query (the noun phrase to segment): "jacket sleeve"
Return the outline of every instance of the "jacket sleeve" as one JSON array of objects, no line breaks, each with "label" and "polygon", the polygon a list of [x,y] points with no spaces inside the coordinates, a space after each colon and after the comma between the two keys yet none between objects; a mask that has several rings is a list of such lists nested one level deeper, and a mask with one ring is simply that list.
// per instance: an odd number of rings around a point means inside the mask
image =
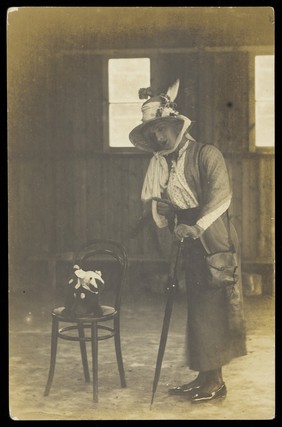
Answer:
[{"label": "jacket sleeve", "polygon": [[201,202],[200,200],[201,210],[200,219],[213,212],[231,200],[232,195],[228,173],[225,161],[221,152],[213,145],[207,144],[202,149],[199,156],[199,166],[201,195]]}]

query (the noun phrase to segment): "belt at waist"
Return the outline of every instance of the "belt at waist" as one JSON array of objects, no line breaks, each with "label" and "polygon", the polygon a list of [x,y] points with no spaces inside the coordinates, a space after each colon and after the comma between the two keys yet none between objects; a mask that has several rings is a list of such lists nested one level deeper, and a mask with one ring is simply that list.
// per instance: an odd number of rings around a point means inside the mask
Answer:
[{"label": "belt at waist", "polygon": [[195,225],[198,219],[200,212],[200,207],[196,207],[196,208],[185,209],[181,209],[176,211],[177,222],[178,224]]}]

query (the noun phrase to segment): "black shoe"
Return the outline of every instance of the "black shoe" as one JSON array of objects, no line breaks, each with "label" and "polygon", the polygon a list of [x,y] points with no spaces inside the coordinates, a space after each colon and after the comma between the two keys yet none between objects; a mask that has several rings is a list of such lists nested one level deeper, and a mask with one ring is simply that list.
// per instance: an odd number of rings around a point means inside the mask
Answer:
[{"label": "black shoe", "polygon": [[225,384],[224,382],[221,386],[214,391],[209,393],[199,390],[191,397],[191,402],[194,403],[198,403],[203,402],[210,401],[214,399],[225,397],[227,393],[227,389]]},{"label": "black shoe", "polygon": [[189,383],[178,386],[172,388],[168,390],[169,394],[174,395],[185,395],[193,393],[198,391],[197,390],[202,386],[198,385],[193,385],[193,382]]}]

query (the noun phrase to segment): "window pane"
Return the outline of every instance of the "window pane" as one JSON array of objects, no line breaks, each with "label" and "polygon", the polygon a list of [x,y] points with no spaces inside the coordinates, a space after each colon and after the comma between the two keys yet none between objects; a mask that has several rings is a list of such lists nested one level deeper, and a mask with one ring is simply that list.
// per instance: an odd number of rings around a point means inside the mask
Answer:
[{"label": "window pane", "polygon": [[274,56],[269,55],[267,56],[256,56],[256,61],[255,68],[256,72],[255,91],[255,99],[259,101],[264,100],[274,100]]},{"label": "window pane", "polygon": [[145,100],[139,100],[138,91],[141,87],[150,87],[150,58],[117,58],[109,60],[108,67],[109,95],[109,143],[110,147],[133,147],[128,137],[131,130],[137,125],[141,123],[141,106]]},{"label": "window pane", "polygon": [[257,102],[256,105],[256,144],[258,147],[269,146],[269,147],[274,146],[274,104],[267,102]]},{"label": "window pane", "polygon": [[255,61],[255,100],[256,108],[255,106],[256,128],[256,146],[263,147],[274,147],[274,69],[274,55],[263,55],[261,56],[256,56]]},{"label": "window pane", "polygon": [[120,102],[139,102],[138,93],[139,88],[144,87],[150,87],[150,58],[118,58],[118,59],[109,59],[109,103]]},{"label": "window pane", "polygon": [[110,147],[133,147],[130,141],[128,136],[130,132],[133,128],[141,123],[141,112],[139,104],[112,104],[109,106],[110,124],[109,129]]}]

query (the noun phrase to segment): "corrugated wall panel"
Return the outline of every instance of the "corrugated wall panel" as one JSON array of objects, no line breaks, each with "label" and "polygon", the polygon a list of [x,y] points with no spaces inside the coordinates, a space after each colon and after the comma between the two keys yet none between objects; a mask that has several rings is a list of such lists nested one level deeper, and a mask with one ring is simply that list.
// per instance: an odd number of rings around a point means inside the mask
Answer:
[{"label": "corrugated wall panel", "polygon": [[[80,57],[70,55],[66,61],[57,60],[47,70],[47,74],[42,77],[44,85],[37,84],[38,95],[42,97],[40,103],[31,102],[26,110],[27,120],[20,119],[24,138],[19,140],[21,132],[16,128],[11,132],[18,141],[14,141],[10,167],[13,171],[11,175],[12,209],[12,221],[14,225],[11,242],[19,241],[23,256],[41,251],[59,252],[69,250],[91,238],[100,237],[116,238],[122,241],[141,213],[140,192],[150,158],[143,155],[116,155],[102,153],[103,142],[102,138],[103,126],[101,87],[102,72],[101,61],[92,55]],[[248,131],[247,58],[243,52],[224,53],[203,52],[181,55],[182,74],[187,80],[182,85],[188,92],[181,99],[183,108],[196,116],[193,135],[203,142],[216,142],[225,153],[231,178],[233,191],[232,214],[237,229],[242,241],[243,258],[247,260],[266,259],[273,250],[274,223],[272,219],[274,210],[273,158],[249,153],[245,150],[248,139]],[[160,254],[155,230],[147,225],[136,238],[126,244],[131,256],[156,256]],[[40,125],[32,122],[31,117],[39,119]],[[23,97],[20,106],[25,107],[27,102]],[[191,100],[189,105],[189,91],[193,90]],[[29,96],[36,96],[36,87]]]},{"label": "corrugated wall panel", "polygon": [[274,186],[274,164],[272,158],[267,158],[263,159],[259,159],[258,163],[259,179],[260,177],[259,186],[259,190],[260,194],[258,210],[259,226],[258,253],[258,259],[268,261],[274,259],[274,252],[273,237],[275,234],[275,194],[273,190]]},{"label": "corrugated wall panel", "polygon": [[242,255],[243,259],[248,261],[257,259],[257,253],[259,234],[259,213],[258,209],[260,192],[259,191],[260,181],[258,165],[258,161],[257,158],[245,158],[241,160],[243,161],[242,171],[242,223],[242,234],[243,238],[242,245]]},{"label": "corrugated wall panel", "polygon": [[236,229],[240,243],[242,244],[242,160],[234,156],[226,158],[226,162],[228,170],[232,192],[232,200],[230,208],[230,213],[232,222]]}]

